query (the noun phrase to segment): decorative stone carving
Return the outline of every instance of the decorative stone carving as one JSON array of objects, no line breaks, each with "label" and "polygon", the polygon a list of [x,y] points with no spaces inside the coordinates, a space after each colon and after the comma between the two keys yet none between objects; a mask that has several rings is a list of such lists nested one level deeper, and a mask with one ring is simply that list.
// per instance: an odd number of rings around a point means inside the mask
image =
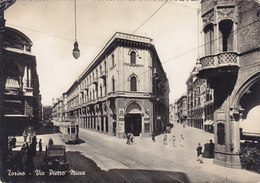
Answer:
[{"label": "decorative stone carving", "polygon": [[218,21],[224,19],[234,19],[234,8],[219,8],[217,9]]},{"label": "decorative stone carving", "polygon": [[207,24],[211,23],[214,23],[214,13],[215,12],[211,11],[208,13],[202,18],[203,20],[204,28]]}]

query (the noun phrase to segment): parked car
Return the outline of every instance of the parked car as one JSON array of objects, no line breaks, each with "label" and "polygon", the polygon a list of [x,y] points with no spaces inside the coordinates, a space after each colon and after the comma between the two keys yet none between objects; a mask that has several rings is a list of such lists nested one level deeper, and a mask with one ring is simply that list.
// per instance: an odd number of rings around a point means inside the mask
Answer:
[{"label": "parked car", "polygon": [[47,146],[43,164],[42,163],[42,168],[45,173],[46,171],[46,174],[49,174],[54,171],[62,173],[60,174],[63,175],[68,175],[69,165],[66,158],[66,149],[64,145],[49,145],[51,146]]}]

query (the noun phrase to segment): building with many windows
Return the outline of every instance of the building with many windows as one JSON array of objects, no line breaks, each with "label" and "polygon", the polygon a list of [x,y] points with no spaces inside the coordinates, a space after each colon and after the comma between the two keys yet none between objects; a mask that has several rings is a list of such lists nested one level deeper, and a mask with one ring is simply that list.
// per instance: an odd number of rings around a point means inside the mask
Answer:
[{"label": "building with many windows", "polygon": [[[169,122],[169,88],[168,81],[155,48],[150,38],[117,32],[113,36],[102,50],[85,70],[64,94],[62,98],[64,104],[63,111],[63,115],[64,119],[72,119],[78,122],[81,128],[85,128],[120,137],[124,137],[126,133],[131,132],[137,137],[141,132],[143,136],[149,136],[153,133],[161,133]],[[54,114],[58,117],[60,114]],[[54,106],[60,105],[56,103]]]},{"label": "building with many windows", "polygon": [[176,118],[178,123],[187,124],[187,94],[183,94],[178,100],[177,99],[175,103],[176,109]]},{"label": "building with many windows", "polygon": [[39,83],[38,76],[36,68],[36,58],[31,52],[32,43],[30,39],[25,35],[21,32],[15,29],[8,27],[7,26],[4,33],[3,46],[3,65],[0,67],[4,67],[5,90],[4,93],[4,114],[7,126],[6,127],[9,134],[7,135],[21,135],[24,129],[27,125],[36,126],[41,117],[41,98],[39,88]]},{"label": "building with many windows", "polygon": [[198,128],[203,129],[207,131],[213,132],[214,120],[213,116],[214,110],[214,95],[213,97],[214,91],[209,86],[206,79],[202,79],[197,77],[196,74],[196,68],[194,68],[190,75],[190,76],[186,82],[187,88],[187,124],[190,126]]}]

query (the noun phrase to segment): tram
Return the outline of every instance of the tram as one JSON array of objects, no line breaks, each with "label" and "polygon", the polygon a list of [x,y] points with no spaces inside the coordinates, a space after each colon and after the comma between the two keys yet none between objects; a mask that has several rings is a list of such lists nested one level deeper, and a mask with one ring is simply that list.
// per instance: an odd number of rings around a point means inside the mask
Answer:
[{"label": "tram", "polygon": [[79,139],[78,137],[79,129],[79,125],[72,121],[63,121],[65,122],[61,122],[59,126],[59,131],[60,129],[61,135],[60,133],[62,140],[66,143],[77,143]]}]

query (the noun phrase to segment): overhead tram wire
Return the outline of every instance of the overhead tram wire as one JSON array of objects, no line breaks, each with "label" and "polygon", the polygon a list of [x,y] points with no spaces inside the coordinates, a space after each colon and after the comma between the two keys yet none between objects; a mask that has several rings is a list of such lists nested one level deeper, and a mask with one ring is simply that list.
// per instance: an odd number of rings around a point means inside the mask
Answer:
[{"label": "overhead tram wire", "polygon": [[[33,29],[26,27],[21,26],[8,23],[5,23],[9,26],[12,26],[28,30],[32,32],[34,32],[45,35],[51,36],[56,38],[65,40],[74,42],[76,40],[68,38],[57,35],[44,32]],[[93,47],[100,48],[102,47],[97,46],[87,43],[79,41],[78,41],[79,43]]]},{"label": "overhead tram wire", "polygon": [[133,35],[136,31],[137,31],[148,21],[162,8],[168,1],[169,0],[166,0],[155,12],[142,23],[137,29],[132,32]]}]

